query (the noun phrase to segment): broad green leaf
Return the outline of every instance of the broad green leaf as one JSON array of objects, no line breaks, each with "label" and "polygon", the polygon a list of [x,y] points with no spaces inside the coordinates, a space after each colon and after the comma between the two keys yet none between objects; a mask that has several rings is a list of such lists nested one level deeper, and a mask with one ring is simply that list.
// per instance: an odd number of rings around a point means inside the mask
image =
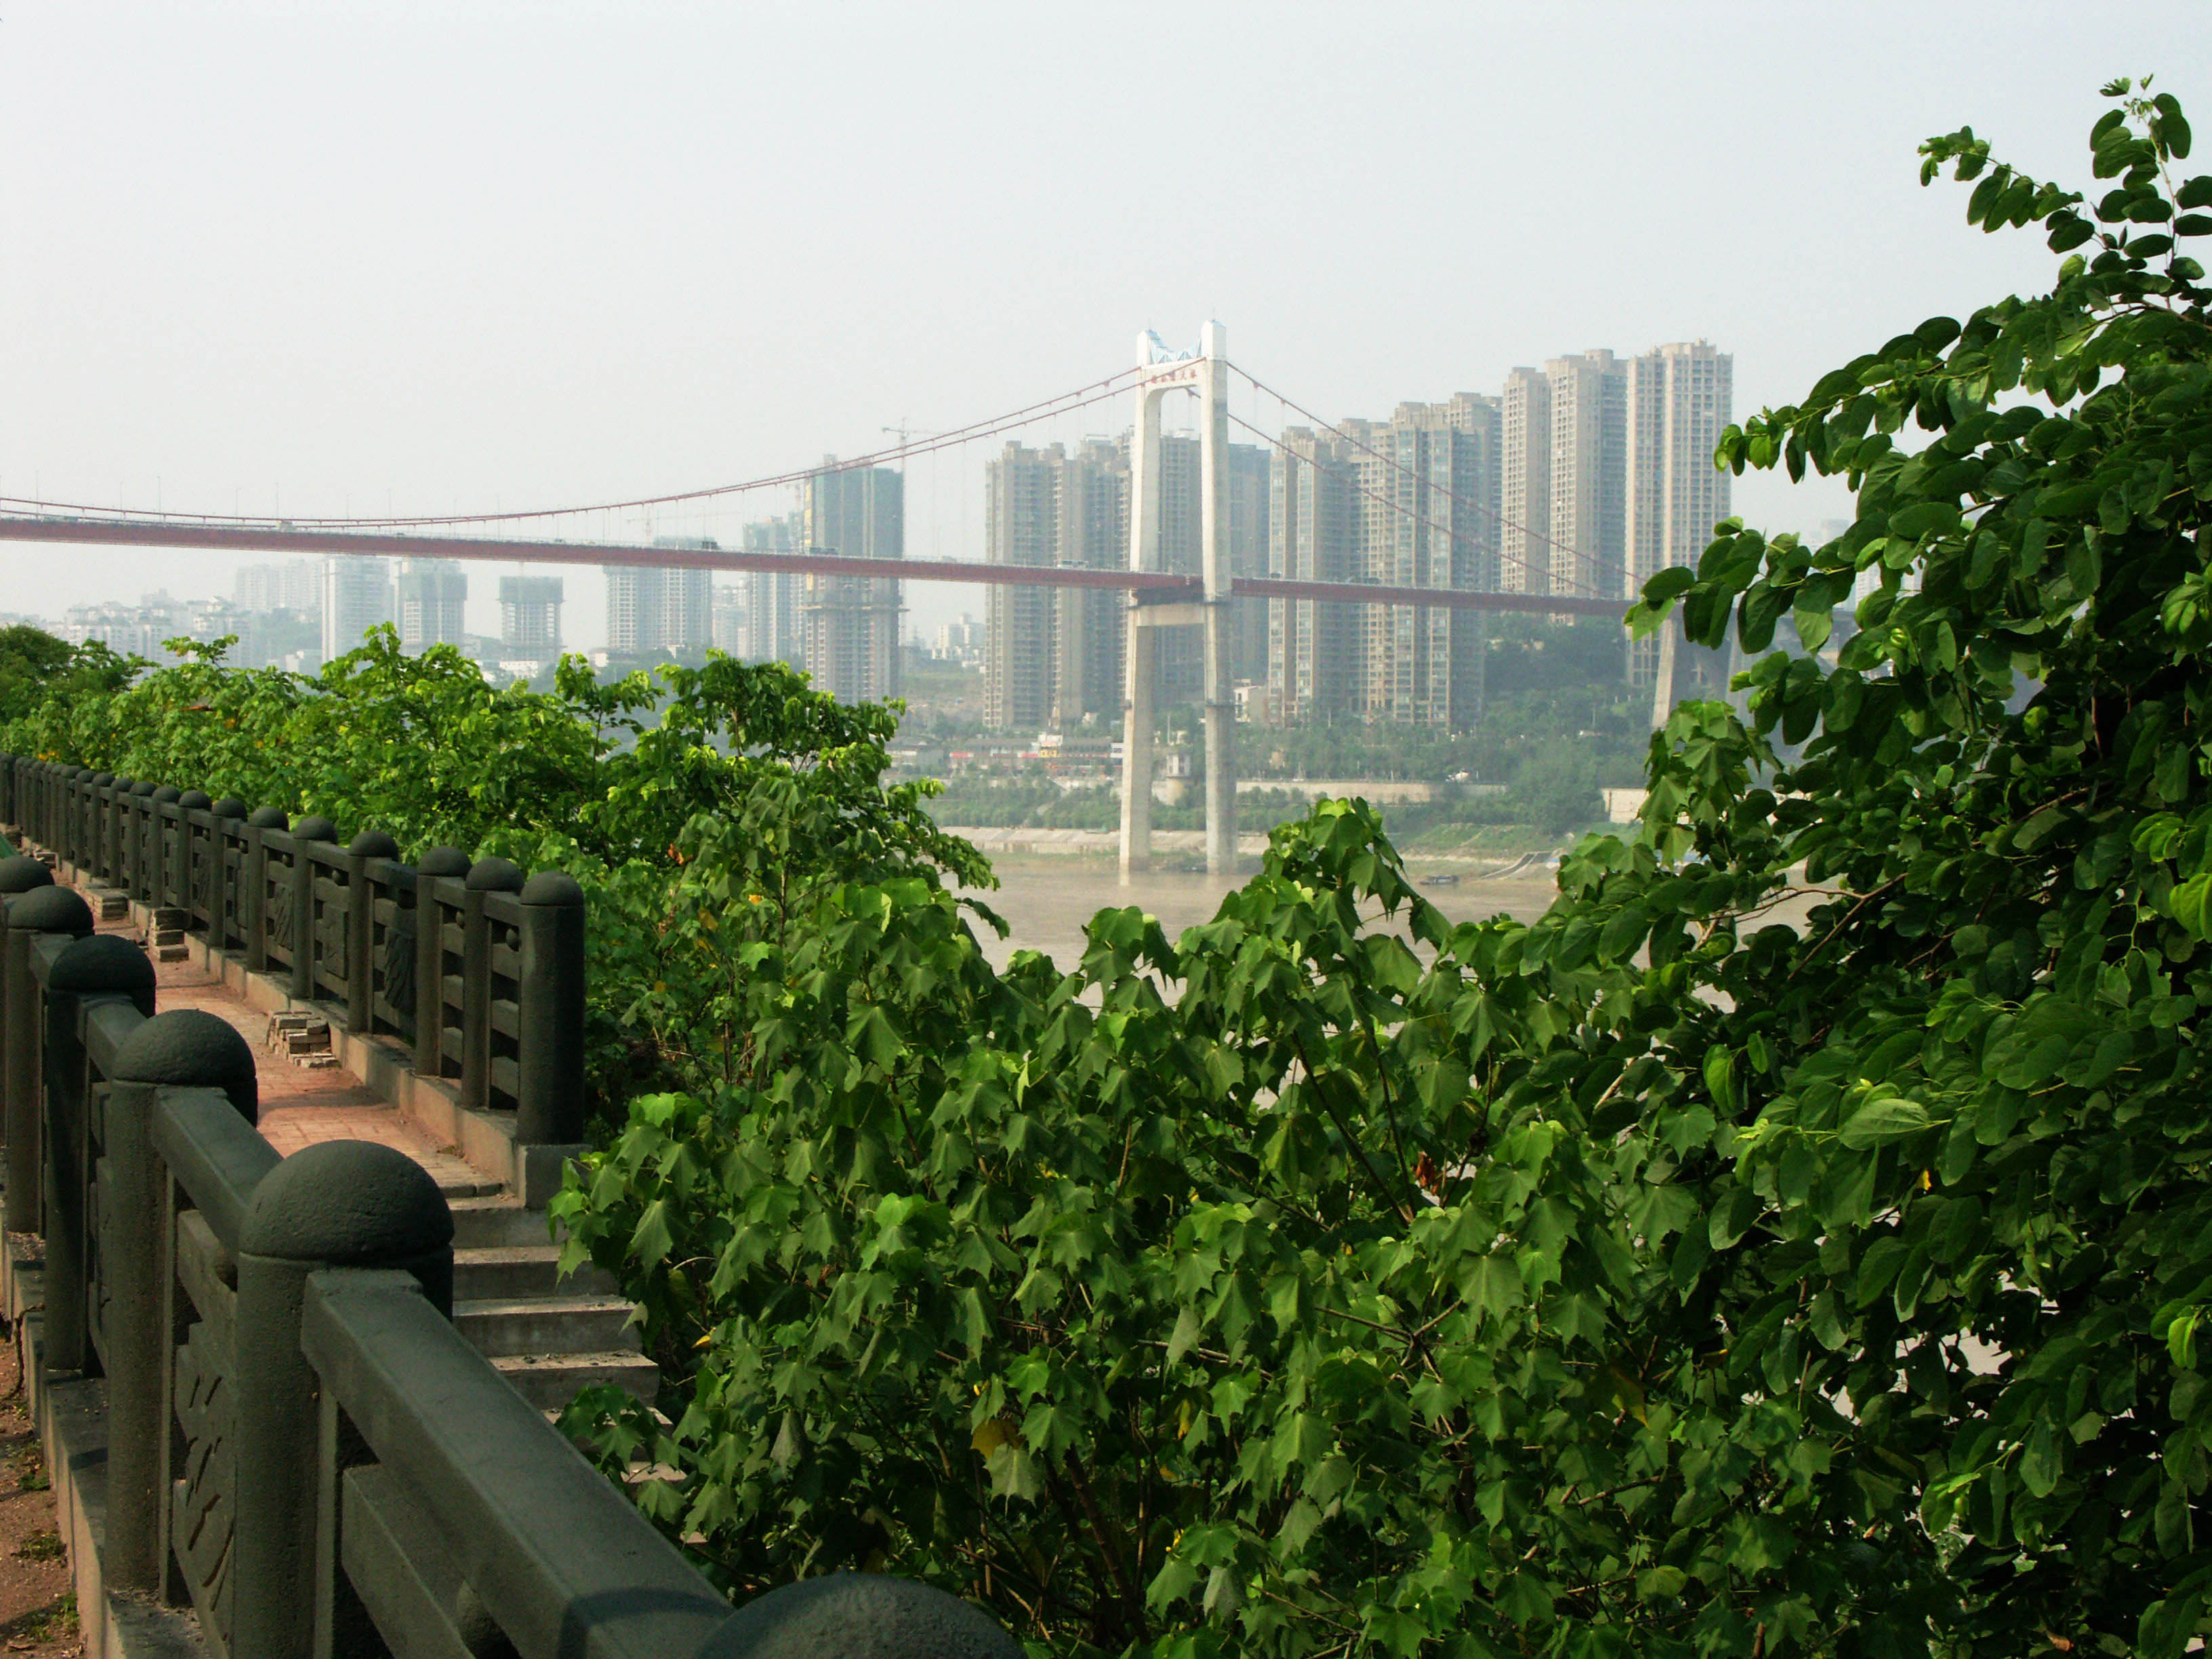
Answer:
[{"label": "broad green leaf", "polygon": [[1839,1138],[1844,1146],[1856,1151],[1862,1151],[1930,1128],[1934,1123],[1924,1107],[1916,1101],[1896,1096],[1876,1096],[1858,1108],[1843,1126]]}]

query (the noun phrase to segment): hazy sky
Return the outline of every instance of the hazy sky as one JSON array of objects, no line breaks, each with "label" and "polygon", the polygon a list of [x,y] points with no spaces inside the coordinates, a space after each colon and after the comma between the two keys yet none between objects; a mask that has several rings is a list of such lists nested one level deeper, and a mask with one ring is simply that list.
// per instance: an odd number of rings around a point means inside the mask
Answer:
[{"label": "hazy sky", "polygon": [[[1227,324],[1231,358],[1334,420],[1463,390],[1496,392],[1510,367],[1597,345],[1624,352],[1703,336],[1735,354],[1736,413],[1795,398],[1824,370],[1921,320],[2042,284],[2052,261],[2032,236],[1966,230],[1961,186],[1917,187],[1917,143],[1967,123],[2027,169],[2087,185],[2086,138],[2106,77],[2154,70],[2212,135],[2212,5],[1962,3],[1528,5],[399,4],[228,5],[11,0],[0,9],[0,494],[215,512],[450,512],[588,501],[748,478],[881,447],[884,426],[955,427],[1121,369],[1146,325],[1186,346],[1209,314]],[[0,609],[49,614],[99,598],[230,591],[232,558],[0,544]],[[908,553],[981,556],[981,445],[912,465]],[[1843,493],[1748,479],[1736,503],[1754,522],[1807,530],[1846,508]],[[655,534],[720,534],[790,502],[771,495],[652,522]],[[601,640],[600,578],[569,572],[568,642]],[[917,625],[981,609],[981,589],[909,584]],[[1065,420],[1031,441],[1119,429],[1119,406]],[[471,627],[492,629],[495,566],[472,566]],[[1279,411],[1240,396],[1236,411],[1274,429]]]}]

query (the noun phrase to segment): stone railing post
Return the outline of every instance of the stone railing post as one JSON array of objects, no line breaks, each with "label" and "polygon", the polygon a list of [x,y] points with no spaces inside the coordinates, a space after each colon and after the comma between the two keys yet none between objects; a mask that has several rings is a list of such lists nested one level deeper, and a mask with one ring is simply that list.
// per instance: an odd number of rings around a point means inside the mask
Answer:
[{"label": "stone railing post", "polygon": [[302,1001],[317,999],[313,972],[315,952],[315,924],[313,890],[318,867],[310,854],[309,843],[329,843],[336,841],[336,826],[326,817],[312,816],[301,821],[291,831],[295,843],[291,888],[292,962],[290,995]]},{"label": "stone railing post", "polygon": [[428,1171],[395,1149],[367,1141],[331,1141],[312,1145],[279,1164],[256,1186],[243,1223],[237,1262],[234,1531],[232,1547],[233,1629],[230,1659],[304,1659],[313,1646],[318,1596],[319,1446],[325,1426],[319,1379],[301,1350],[301,1321],[307,1279],[319,1267],[396,1267],[413,1273],[440,1311],[451,1315],[453,1217]]},{"label": "stone railing post", "polygon": [[48,933],[82,938],[94,931],[88,907],[75,891],[52,885],[50,872],[44,883],[35,883],[10,860],[5,875],[32,884],[5,902],[5,927],[0,939],[0,994],[6,1002],[4,1072],[0,1073],[0,1085],[4,1085],[4,1128],[9,1174],[4,1225],[9,1231],[37,1232],[41,1224],[44,1161],[40,1128],[40,1033],[38,988],[32,969],[31,949],[40,935]]},{"label": "stone railing post", "polygon": [[88,821],[88,862],[92,874],[101,882],[112,884],[113,878],[112,811],[112,801],[116,779],[112,773],[102,772],[94,775]]},{"label": "stone railing post", "polygon": [[60,863],[74,867],[82,865],[82,834],[83,783],[90,777],[89,769],[71,765],[62,767],[58,778],[58,796],[61,810],[58,816],[57,840],[53,848]]},{"label": "stone railing post", "polygon": [[119,775],[112,785],[106,806],[107,819],[106,830],[108,882],[123,891],[127,898],[131,896],[133,858],[131,839],[131,805],[136,787],[136,780]]},{"label": "stone railing post", "polygon": [[69,792],[74,767],[57,762],[52,768],[49,787],[50,809],[49,820],[50,836],[43,840],[45,847],[56,855],[58,867],[69,862],[70,823],[70,805]]},{"label": "stone railing post", "polygon": [[518,1108],[515,1138],[520,1145],[573,1144],[583,1140],[586,897],[579,883],[562,872],[543,872],[531,877],[521,890],[518,1006]]},{"label": "stone railing post", "polygon": [[71,818],[72,863],[84,874],[96,875],[99,855],[99,774],[91,767],[79,767],[75,783],[75,806]]},{"label": "stone railing post", "polygon": [[167,818],[163,809],[180,800],[183,793],[175,786],[164,784],[156,787],[147,799],[148,845],[147,891],[144,902],[155,909],[173,907],[172,889],[177,884],[167,833]]},{"label": "stone railing post", "polygon": [[445,1075],[446,1049],[445,947],[442,917],[436,898],[436,882],[447,878],[464,878],[470,873],[471,860],[457,848],[433,848],[422,855],[416,866],[416,1019],[415,1071],[422,1077],[435,1079]]},{"label": "stone railing post", "polygon": [[465,1107],[481,1111],[489,1106],[491,1038],[491,927],[485,911],[485,895],[493,892],[519,893],[526,884],[522,871],[506,859],[489,857],[476,861],[465,880],[466,896],[464,925],[463,1008],[460,1101]]},{"label": "stone railing post", "polygon": [[278,808],[264,807],[253,811],[246,820],[246,845],[243,876],[247,893],[240,909],[246,933],[246,968],[254,972],[265,972],[269,964],[267,951],[268,857],[264,834],[270,830],[287,830],[289,817]]},{"label": "stone railing post", "polygon": [[58,1371],[84,1371],[94,1355],[89,1338],[92,1258],[88,1188],[93,1178],[88,1120],[92,1082],[84,1045],[82,1019],[88,1007],[112,1001],[126,1002],[150,1019],[155,1006],[155,971],[144,951],[120,935],[89,933],[66,945],[53,960],[46,981],[45,1109],[42,1125],[46,1174],[45,1338],[47,1366]]},{"label": "stone railing post", "polygon": [[153,800],[159,786],[150,781],[140,781],[133,786],[129,805],[128,830],[130,856],[126,888],[131,897],[149,907],[158,904],[158,822]]},{"label": "stone railing post", "polygon": [[[212,806],[212,798],[204,791],[195,789],[184,792],[177,804],[179,808],[178,848],[181,868],[172,874],[168,902],[187,912],[186,929],[191,926],[191,914],[199,908],[206,890],[206,876],[199,866],[201,846],[193,816]],[[207,943],[216,945],[215,928],[210,921]]]},{"label": "stone railing post", "polygon": [[348,876],[344,970],[347,988],[347,1024],[353,1032],[366,1036],[374,1027],[374,944],[375,891],[368,871],[372,861],[397,860],[398,848],[391,835],[378,830],[362,830],[346,848]]},{"label": "stone railing post", "polygon": [[230,862],[232,845],[248,814],[244,802],[227,797],[215,800],[209,809],[215,822],[210,864],[209,904],[210,918],[209,942],[228,951],[244,938],[242,884],[246,864],[241,857],[236,877],[232,874]]},{"label": "stone railing post", "polygon": [[173,1271],[169,1231],[174,1223],[162,1164],[150,1136],[156,1096],[164,1086],[213,1088],[222,1091],[250,1123],[258,1118],[258,1075],[252,1048],[232,1025],[202,1009],[179,1009],[153,1018],[126,1038],[118,1052],[106,1114],[106,1162],[101,1187],[101,1261],[108,1298],[106,1324],[108,1369],[107,1540],[101,1561],[110,1583],[128,1590],[153,1595],[162,1589],[162,1470],[171,1406],[163,1382],[171,1335],[165,1316],[165,1277]]}]

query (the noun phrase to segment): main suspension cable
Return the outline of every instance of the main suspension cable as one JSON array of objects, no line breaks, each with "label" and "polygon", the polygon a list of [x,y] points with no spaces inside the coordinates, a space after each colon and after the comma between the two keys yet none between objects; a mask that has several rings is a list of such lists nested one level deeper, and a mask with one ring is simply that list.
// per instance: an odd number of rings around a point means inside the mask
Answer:
[{"label": "main suspension cable", "polygon": [[93,504],[0,495],[0,506],[29,510],[90,515],[154,525],[167,522],[319,529],[394,529],[521,521],[637,509],[738,495],[803,482],[815,477],[870,468],[906,457],[933,453],[1070,414],[1120,395],[1131,376],[1146,371],[1132,368],[1073,391],[990,418],[912,441],[841,460],[732,483],[645,497],[548,508],[439,515],[363,517],[325,517],[193,514],[110,507]]}]

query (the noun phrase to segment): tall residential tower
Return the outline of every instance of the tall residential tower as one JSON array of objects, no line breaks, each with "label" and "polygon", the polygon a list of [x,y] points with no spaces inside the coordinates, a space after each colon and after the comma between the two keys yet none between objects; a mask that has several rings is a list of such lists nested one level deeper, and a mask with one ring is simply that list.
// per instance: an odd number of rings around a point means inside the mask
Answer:
[{"label": "tall residential tower", "polygon": [[[901,690],[901,584],[896,580],[814,574],[805,575],[799,602],[799,628],[805,666],[817,689],[848,702],[896,697]],[[808,477],[805,489],[805,541],[808,551],[880,559],[903,557],[903,483],[901,473],[890,468],[837,468],[834,457],[825,457],[823,469]]]}]

